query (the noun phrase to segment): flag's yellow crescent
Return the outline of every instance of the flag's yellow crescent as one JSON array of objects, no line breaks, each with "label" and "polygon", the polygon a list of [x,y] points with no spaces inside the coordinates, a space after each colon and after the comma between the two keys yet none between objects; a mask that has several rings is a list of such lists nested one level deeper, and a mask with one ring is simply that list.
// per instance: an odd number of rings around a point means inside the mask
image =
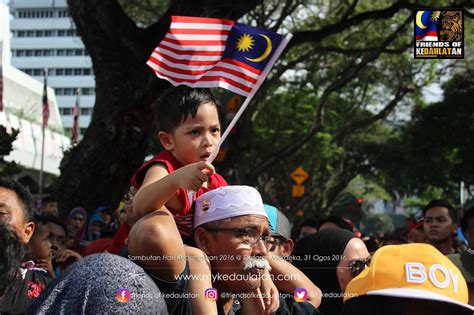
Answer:
[{"label": "flag's yellow crescent", "polygon": [[272,43],[269,37],[263,34],[259,34],[266,40],[267,44],[267,46],[265,50],[262,55],[256,58],[247,58],[246,56],[246,59],[252,62],[260,62],[262,61],[269,56],[272,50]]},{"label": "flag's yellow crescent", "polygon": [[418,11],[416,15],[416,24],[419,28],[424,29],[428,26],[423,25],[422,20],[421,21],[422,16],[425,11]]}]

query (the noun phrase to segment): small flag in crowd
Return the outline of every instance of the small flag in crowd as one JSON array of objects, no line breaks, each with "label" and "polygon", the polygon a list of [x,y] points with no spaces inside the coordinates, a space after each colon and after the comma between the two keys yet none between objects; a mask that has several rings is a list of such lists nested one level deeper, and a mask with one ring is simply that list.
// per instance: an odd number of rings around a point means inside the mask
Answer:
[{"label": "small flag in crowd", "polygon": [[79,113],[80,107],[79,103],[80,97],[80,89],[77,89],[77,97],[76,102],[74,107],[73,116],[73,123],[71,140],[73,144],[76,144],[78,139],[79,133]]},{"label": "small flag in crowd", "polygon": [[418,11],[416,14],[415,29],[415,33],[416,41],[438,41],[437,26],[439,19],[440,15],[440,11]]},{"label": "small flag in crowd", "polygon": [[172,16],[169,31],[153,52],[147,63],[155,72],[158,77],[167,80],[175,86],[182,84],[192,87],[200,87],[204,88],[217,87],[224,88],[241,95],[248,96],[257,83],[260,76],[269,74],[263,72],[273,54],[284,41],[283,37],[276,33],[224,19],[177,16]]},{"label": "small flag in crowd", "polygon": [[46,68],[44,70],[44,85],[42,103],[43,110],[42,112],[43,124],[43,128],[47,128],[48,124],[49,114],[50,116],[48,99],[47,90],[47,76],[48,72]]}]

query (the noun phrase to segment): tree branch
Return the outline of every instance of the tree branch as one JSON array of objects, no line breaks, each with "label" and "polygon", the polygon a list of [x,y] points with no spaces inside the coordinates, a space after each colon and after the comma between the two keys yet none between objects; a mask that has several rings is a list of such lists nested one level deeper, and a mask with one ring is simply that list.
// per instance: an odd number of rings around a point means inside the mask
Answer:
[{"label": "tree branch", "polygon": [[312,125],[304,135],[285,148],[278,151],[270,157],[254,167],[248,178],[250,183],[254,183],[258,175],[271,165],[277,161],[285,158],[295,153],[303,145],[308,141],[319,131],[322,126],[322,115],[323,109],[330,95],[335,91],[339,89],[355,78],[360,71],[370,62],[376,59],[389,44],[391,43],[413,18],[413,13],[401,25],[380,44],[380,46],[371,53],[365,56],[359,64],[346,69],[342,72],[342,76],[327,87],[323,93],[318,104],[317,104]]}]

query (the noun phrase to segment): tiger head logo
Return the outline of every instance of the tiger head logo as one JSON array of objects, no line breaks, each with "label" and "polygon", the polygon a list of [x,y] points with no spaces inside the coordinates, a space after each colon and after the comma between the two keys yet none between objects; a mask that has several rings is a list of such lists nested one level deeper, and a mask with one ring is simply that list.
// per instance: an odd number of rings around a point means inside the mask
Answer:
[{"label": "tiger head logo", "polygon": [[441,22],[440,39],[443,41],[462,41],[462,11],[444,11],[442,15]]}]

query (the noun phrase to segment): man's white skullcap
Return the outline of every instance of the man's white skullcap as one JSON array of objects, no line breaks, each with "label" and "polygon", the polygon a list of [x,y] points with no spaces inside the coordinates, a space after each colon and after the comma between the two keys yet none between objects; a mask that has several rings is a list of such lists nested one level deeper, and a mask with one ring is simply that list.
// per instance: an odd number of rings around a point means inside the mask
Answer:
[{"label": "man's white skullcap", "polygon": [[206,223],[238,216],[247,215],[261,215],[268,218],[263,203],[262,199],[259,193],[256,189],[249,186],[225,186],[209,191],[198,197],[195,203],[194,228]]}]

